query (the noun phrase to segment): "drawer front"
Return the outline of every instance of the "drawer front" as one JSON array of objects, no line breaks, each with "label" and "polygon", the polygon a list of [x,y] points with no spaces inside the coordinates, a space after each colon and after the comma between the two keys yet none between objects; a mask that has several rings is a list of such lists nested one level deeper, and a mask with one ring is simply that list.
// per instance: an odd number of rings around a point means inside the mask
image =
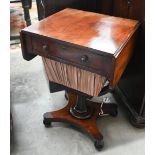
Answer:
[{"label": "drawer front", "polygon": [[58,42],[54,40],[42,39],[36,38],[32,38],[32,44],[33,52],[38,55],[52,59],[58,59],[58,61],[64,60],[65,62],[66,63],[74,65],[84,69],[92,71],[99,74],[105,75],[109,77],[112,69],[112,59],[109,57],[105,57],[101,55],[95,54],[90,51],[84,49],[84,50],[79,48],[68,45],[64,45],[63,43]]}]

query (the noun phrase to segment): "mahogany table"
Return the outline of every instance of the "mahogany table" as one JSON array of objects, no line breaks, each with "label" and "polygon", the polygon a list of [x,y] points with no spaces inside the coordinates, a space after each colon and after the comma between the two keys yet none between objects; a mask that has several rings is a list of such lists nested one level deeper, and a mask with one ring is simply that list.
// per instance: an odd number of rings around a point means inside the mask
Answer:
[{"label": "mahogany table", "polygon": [[[26,60],[31,60],[37,55],[57,61],[66,64],[78,67],[78,68],[92,72],[106,77],[106,83],[99,95],[102,95],[114,89],[117,84],[129,61],[136,42],[137,30],[139,26],[139,22],[135,20],[126,19],[95,13],[79,10],[67,8],[44,19],[26,28],[21,31],[21,39],[23,58]],[[103,147],[103,137],[96,125],[97,118],[108,114],[113,116],[117,115],[117,104],[97,104],[91,101],[92,96],[76,90],[67,87],[51,81],[53,88],[58,87],[64,89],[69,93],[65,96],[68,98],[68,105],[62,109],[54,112],[49,112],[45,113],[43,122],[47,128],[53,122],[65,122],[84,129],[94,140],[95,147],[100,151]],[[46,72],[48,76],[47,68],[45,66]]]}]

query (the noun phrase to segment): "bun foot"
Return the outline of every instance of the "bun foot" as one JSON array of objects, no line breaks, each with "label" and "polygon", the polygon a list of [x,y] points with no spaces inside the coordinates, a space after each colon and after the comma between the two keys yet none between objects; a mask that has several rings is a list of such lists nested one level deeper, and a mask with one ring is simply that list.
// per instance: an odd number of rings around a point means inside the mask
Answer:
[{"label": "bun foot", "polygon": [[95,148],[99,151],[101,151],[103,149],[104,145],[104,144],[103,140],[96,140],[94,144]]},{"label": "bun foot", "polygon": [[50,121],[46,119],[45,120],[44,118],[43,123],[45,126],[46,127],[51,127],[51,121]]}]

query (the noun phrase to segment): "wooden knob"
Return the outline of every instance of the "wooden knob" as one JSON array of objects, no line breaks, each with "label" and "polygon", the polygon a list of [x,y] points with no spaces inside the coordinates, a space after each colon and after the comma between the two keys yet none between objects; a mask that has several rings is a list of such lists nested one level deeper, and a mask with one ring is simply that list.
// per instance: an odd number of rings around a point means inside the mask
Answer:
[{"label": "wooden knob", "polygon": [[47,45],[43,45],[42,49],[44,50],[42,51],[48,52],[48,46]]},{"label": "wooden knob", "polygon": [[88,60],[88,56],[87,55],[83,55],[81,58],[81,62],[87,62]]}]

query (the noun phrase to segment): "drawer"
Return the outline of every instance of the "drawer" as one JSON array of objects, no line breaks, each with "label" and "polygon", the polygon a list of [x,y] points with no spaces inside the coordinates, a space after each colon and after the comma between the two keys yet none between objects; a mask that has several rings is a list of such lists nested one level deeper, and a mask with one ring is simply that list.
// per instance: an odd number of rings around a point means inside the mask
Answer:
[{"label": "drawer", "polygon": [[106,56],[95,54],[87,49],[85,49],[78,47],[73,46],[62,43],[61,42],[45,38],[43,38],[45,39],[32,37],[32,43],[33,53],[38,55],[52,59],[56,59],[58,61],[64,61],[65,63],[80,67],[81,68],[89,70],[101,74],[105,75],[109,77],[112,66],[112,58]]}]

